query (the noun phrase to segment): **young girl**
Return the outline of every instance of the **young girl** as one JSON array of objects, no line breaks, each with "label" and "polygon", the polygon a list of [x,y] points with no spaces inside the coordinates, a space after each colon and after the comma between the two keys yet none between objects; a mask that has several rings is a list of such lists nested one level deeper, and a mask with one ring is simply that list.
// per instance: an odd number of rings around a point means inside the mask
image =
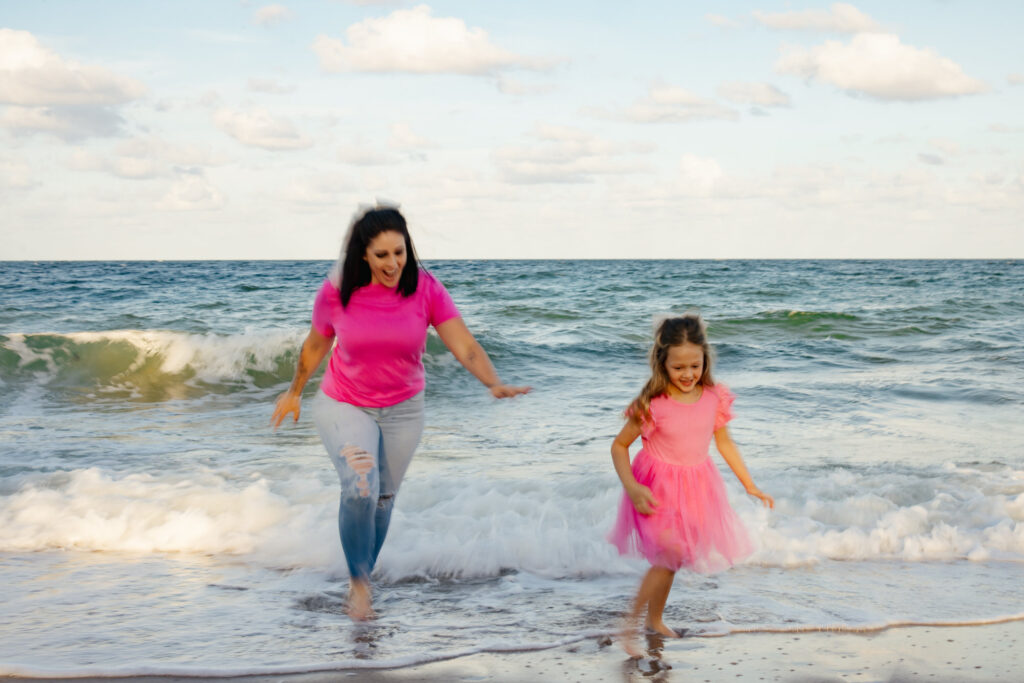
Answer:
[{"label": "young girl", "polygon": [[[663,622],[663,611],[677,570],[683,567],[703,573],[724,569],[751,552],[751,545],[743,526],[728,503],[722,479],[708,452],[712,434],[721,455],[750,495],[756,496],[768,507],[775,505],[772,497],[757,489],[727,428],[734,396],[723,386],[714,384],[711,373],[711,353],[702,320],[695,315],[667,319],[658,326],[650,356],[652,376],[626,411],[627,421],[611,447],[612,460],[624,490],[617,521],[609,537],[622,554],[643,555],[652,565],[642,581],[623,630],[623,644],[629,655],[638,656],[633,640],[643,609],[647,609],[646,628],[667,637],[679,636]],[[640,436],[644,445],[630,467],[629,446]]]}]

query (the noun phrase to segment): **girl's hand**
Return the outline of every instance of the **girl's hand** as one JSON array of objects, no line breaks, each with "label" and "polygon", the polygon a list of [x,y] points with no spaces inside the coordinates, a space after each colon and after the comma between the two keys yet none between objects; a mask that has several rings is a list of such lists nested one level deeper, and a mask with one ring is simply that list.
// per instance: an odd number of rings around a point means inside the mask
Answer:
[{"label": "girl's hand", "polygon": [[504,398],[510,398],[521,394],[525,394],[531,392],[531,387],[527,386],[513,386],[502,384],[497,384],[488,388],[492,396],[499,399]]},{"label": "girl's hand", "polygon": [[746,489],[746,493],[760,499],[765,506],[769,508],[774,508],[774,499],[770,495],[763,493],[760,489],[753,485]]},{"label": "girl's hand", "polygon": [[271,419],[272,427],[276,430],[284,419],[289,413],[293,413],[294,417],[293,422],[297,422],[300,414],[300,408],[301,396],[288,391],[284,393],[277,399]]},{"label": "girl's hand", "polygon": [[637,483],[636,486],[628,488],[626,491],[635,509],[642,515],[650,515],[654,513],[654,508],[658,507],[660,503],[655,499],[651,490],[647,487]]}]

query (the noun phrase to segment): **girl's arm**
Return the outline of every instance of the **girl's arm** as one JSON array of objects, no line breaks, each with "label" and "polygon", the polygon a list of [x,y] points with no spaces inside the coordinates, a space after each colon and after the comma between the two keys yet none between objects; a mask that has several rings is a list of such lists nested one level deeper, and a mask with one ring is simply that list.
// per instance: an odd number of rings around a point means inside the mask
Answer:
[{"label": "girl's arm", "polygon": [[630,498],[635,509],[641,514],[650,515],[659,504],[650,489],[636,481],[630,466],[629,447],[641,434],[639,422],[631,416],[613,442],[611,449],[613,464],[625,491]]},{"label": "girl's arm", "polygon": [[764,493],[754,484],[737,447],[732,439],[727,427],[723,426],[714,432],[716,446],[722,456],[744,487],[747,493],[760,499],[769,508],[774,508],[774,499],[769,495]]},{"label": "girl's arm", "polygon": [[510,386],[502,383],[486,352],[468,329],[460,316],[445,321],[434,328],[444,344],[460,363],[483,384],[487,387],[495,398],[506,398],[530,392],[531,388],[527,386]]},{"label": "girl's arm", "polygon": [[289,389],[278,398],[270,422],[275,430],[289,413],[294,413],[294,422],[298,422],[300,411],[300,404],[302,391],[309,378],[319,365],[332,347],[333,339],[326,337],[312,327],[302,346],[292,383]]}]

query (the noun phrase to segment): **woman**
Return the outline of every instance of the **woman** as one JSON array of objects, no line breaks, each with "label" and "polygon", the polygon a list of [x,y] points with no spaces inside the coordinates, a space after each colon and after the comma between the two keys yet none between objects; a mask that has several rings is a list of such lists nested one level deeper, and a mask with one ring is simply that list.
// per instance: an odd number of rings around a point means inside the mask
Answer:
[{"label": "woman", "polygon": [[339,527],[342,545],[350,573],[349,617],[363,621],[373,615],[369,578],[388,530],[395,495],[423,431],[425,374],[422,359],[429,324],[433,326],[448,350],[499,399],[528,393],[529,387],[503,385],[485,351],[468,330],[445,287],[428,272],[419,267],[405,220],[397,209],[377,207],[357,216],[349,232],[342,256],[318,292],[313,309],[311,329],[302,347],[291,387],[278,398],[271,420],[275,430],[289,413],[298,421],[302,388],[337,340],[312,411],[316,427],[341,480]]}]

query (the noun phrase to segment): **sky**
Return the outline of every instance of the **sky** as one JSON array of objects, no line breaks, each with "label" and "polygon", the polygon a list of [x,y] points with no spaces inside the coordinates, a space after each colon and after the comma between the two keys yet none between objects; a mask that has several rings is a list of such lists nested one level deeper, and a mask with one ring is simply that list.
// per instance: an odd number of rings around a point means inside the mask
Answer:
[{"label": "sky", "polygon": [[329,259],[335,255],[353,212],[377,201],[400,204],[422,258],[1024,258],[1024,4],[1016,0],[915,0],[855,2],[606,2],[602,0],[415,2],[360,0],[218,1],[0,0],[0,260],[257,259]]}]

